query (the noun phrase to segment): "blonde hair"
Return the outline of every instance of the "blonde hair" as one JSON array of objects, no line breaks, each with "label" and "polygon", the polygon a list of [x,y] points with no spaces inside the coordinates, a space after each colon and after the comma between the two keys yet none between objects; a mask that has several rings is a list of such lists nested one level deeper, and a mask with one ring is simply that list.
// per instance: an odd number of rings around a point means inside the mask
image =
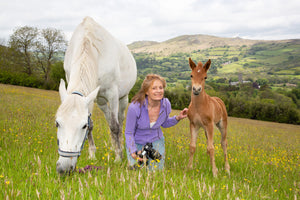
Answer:
[{"label": "blonde hair", "polygon": [[166,85],[166,82],[164,78],[156,74],[148,74],[145,78],[141,86],[141,88],[136,95],[132,98],[131,102],[136,103],[134,102],[139,102],[141,106],[145,99],[147,93],[149,89],[152,85],[155,80],[157,80],[161,81],[164,89],[165,89]]}]

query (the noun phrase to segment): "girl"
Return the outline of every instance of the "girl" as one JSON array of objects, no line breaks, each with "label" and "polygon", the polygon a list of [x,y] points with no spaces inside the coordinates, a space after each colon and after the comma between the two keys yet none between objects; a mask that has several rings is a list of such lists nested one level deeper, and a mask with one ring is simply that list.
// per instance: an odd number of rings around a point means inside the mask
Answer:
[{"label": "girl", "polygon": [[181,119],[186,118],[188,109],[184,108],[178,116],[169,117],[171,110],[171,106],[170,101],[166,98],[164,98],[164,90],[166,86],[166,81],[161,76],[154,74],[149,74],[145,78],[139,91],[132,99],[132,101],[128,108],[125,132],[126,145],[126,149],[129,166],[132,167],[136,164],[136,160],[143,160],[138,155],[146,143],[152,143],[154,149],[162,155],[162,159],[158,163],[149,160],[149,169],[151,170],[155,168],[163,169],[165,158],[165,145],[163,133],[160,126],[167,128],[176,125]]}]

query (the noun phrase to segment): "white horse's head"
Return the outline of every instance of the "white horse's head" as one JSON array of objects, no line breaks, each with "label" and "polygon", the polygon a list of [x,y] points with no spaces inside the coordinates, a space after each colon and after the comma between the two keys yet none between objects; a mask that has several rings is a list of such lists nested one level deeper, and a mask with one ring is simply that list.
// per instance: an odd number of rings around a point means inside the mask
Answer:
[{"label": "white horse's head", "polygon": [[78,157],[79,157],[89,130],[91,128],[90,111],[89,107],[92,106],[95,99],[98,93],[99,87],[85,97],[78,92],[74,91],[72,94],[68,94],[65,86],[65,82],[61,80],[59,88],[59,92],[61,99],[62,103],[58,109],[56,116],[57,135],[58,151],[60,156],[57,162],[56,169],[58,173],[63,174],[71,171],[75,169]]}]

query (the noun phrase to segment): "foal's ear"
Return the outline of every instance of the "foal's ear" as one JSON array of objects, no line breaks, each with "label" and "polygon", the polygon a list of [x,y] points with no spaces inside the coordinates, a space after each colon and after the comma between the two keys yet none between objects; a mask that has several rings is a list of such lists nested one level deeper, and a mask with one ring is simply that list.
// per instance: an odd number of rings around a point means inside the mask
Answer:
[{"label": "foal's ear", "polygon": [[205,64],[203,67],[205,70],[205,71],[209,71],[208,70],[211,64],[211,60],[209,59]]},{"label": "foal's ear", "polygon": [[193,70],[196,66],[196,64],[191,60],[193,59],[189,58],[189,64],[191,69]]},{"label": "foal's ear", "polygon": [[99,90],[100,88],[100,86],[98,86],[95,90],[90,93],[86,98],[88,104],[92,103],[96,98]]},{"label": "foal's ear", "polygon": [[61,100],[62,103],[67,95],[67,93],[65,85],[65,81],[62,79],[61,78],[59,88],[59,92]]}]

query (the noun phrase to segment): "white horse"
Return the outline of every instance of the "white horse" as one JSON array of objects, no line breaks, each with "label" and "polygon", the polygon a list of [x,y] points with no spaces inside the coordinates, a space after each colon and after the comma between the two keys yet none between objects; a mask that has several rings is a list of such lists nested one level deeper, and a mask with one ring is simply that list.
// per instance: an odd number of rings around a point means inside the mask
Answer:
[{"label": "white horse", "polygon": [[57,111],[56,118],[58,150],[60,156],[56,166],[57,172],[61,174],[74,170],[76,166],[77,161],[87,136],[89,143],[89,157],[95,160],[95,153],[96,149],[92,134],[92,122],[90,118],[93,108],[93,103],[95,100],[102,111],[103,111],[108,122],[111,132],[111,141],[116,154],[115,162],[122,160],[122,127],[125,114],[124,112],[128,104],[128,94],[135,83],[137,74],[136,64],[134,59],[127,46],[115,38],[102,27],[95,22],[92,18],[86,17],[83,21],[76,29],[73,34],[66,52],[64,63],[64,68],[68,85],[67,90],[63,80],[60,81],[59,92],[62,103]]}]

